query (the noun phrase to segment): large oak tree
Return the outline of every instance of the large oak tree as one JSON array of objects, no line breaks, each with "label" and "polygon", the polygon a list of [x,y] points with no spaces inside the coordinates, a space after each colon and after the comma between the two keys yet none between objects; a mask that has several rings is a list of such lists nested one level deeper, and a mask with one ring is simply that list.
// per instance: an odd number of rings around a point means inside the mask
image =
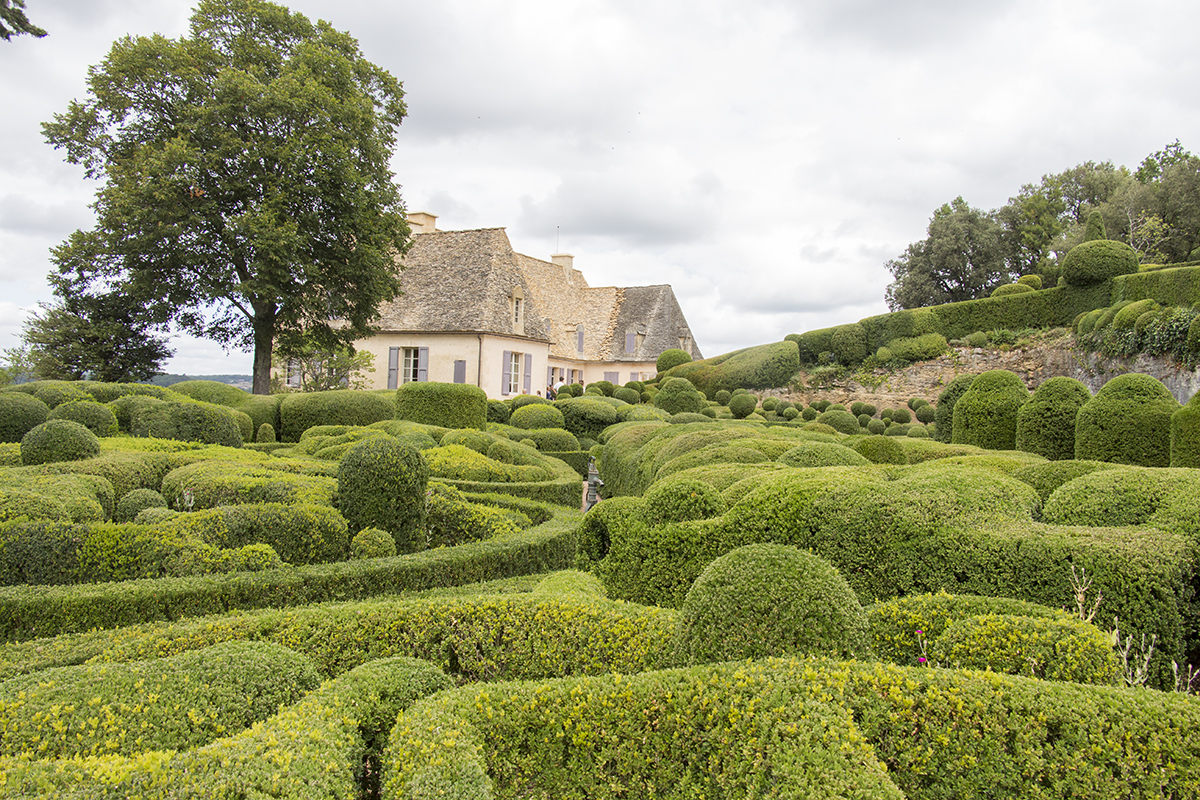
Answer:
[{"label": "large oak tree", "polygon": [[93,230],[77,231],[52,253],[60,282],[70,294],[121,294],[144,309],[155,323],[170,321],[196,335],[254,352],[254,392],[267,394],[273,342],[281,336],[298,336],[333,350],[369,334],[380,304],[399,294],[398,258],[410,241],[402,203],[389,166],[397,127],[405,114],[401,85],[392,75],[364,59],[353,36],[263,0],[202,0],[191,20],[190,35],[174,40],[157,35],[117,41],[104,62],[88,71],[89,96],[44,125],[45,138],[102,183],[93,206],[98,220]]}]

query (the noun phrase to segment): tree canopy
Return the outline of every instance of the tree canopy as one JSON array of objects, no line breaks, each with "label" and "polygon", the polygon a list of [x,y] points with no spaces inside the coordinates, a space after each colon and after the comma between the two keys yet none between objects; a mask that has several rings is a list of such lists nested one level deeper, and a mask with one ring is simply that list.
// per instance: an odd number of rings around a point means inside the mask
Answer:
[{"label": "tree canopy", "polygon": [[24,0],[0,0],[0,38],[8,42],[14,35],[27,34],[37,37],[43,37],[47,35],[45,30],[31,23],[24,12],[25,4]]},{"label": "tree canopy", "polygon": [[353,36],[264,0],[203,0],[190,20],[190,35],[173,41],[160,35],[117,40],[104,62],[88,71],[89,96],[43,126],[46,139],[102,183],[93,206],[98,220],[94,229],[77,231],[51,254],[65,292],[73,296],[115,294],[141,306],[155,323],[172,322],[195,335],[254,352],[254,392],[268,393],[273,342],[280,336],[302,336],[325,349],[343,347],[369,334],[380,304],[400,293],[397,257],[409,247],[409,233],[400,196],[388,164],[405,110],[401,85],[391,74],[364,59]]}]

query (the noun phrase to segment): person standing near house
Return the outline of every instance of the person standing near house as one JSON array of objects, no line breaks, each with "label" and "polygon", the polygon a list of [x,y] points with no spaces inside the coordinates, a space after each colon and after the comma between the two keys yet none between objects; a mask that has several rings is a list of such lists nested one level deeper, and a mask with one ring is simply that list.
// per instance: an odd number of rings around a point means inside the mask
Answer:
[{"label": "person standing near house", "polygon": [[554,383],[552,387],[555,398],[561,389],[565,384],[562,376],[560,374]]}]

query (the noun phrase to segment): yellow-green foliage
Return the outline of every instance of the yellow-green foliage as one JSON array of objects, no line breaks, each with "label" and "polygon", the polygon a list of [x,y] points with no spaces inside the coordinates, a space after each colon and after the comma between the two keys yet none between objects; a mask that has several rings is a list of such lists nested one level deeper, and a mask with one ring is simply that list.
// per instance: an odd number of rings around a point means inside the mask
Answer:
[{"label": "yellow-green foliage", "polygon": [[451,547],[468,542],[488,539],[501,535],[515,533],[531,525],[529,518],[517,511],[470,502],[455,488],[441,484],[434,484],[426,501],[426,543],[428,547]]},{"label": "yellow-green foliage", "polygon": [[33,520],[60,520],[76,522],[101,521],[112,516],[114,499],[112,485],[105,479],[90,475],[47,474],[40,468],[0,468],[0,522],[22,518]]},{"label": "yellow-green foliage", "polygon": [[953,621],[932,644],[929,651],[932,665],[951,668],[989,669],[993,671],[1051,680],[1065,680],[1080,683],[1115,684],[1121,679],[1122,667],[1114,650],[1112,638],[1090,623],[1076,619],[1049,619],[1000,614],[986,614]]},{"label": "yellow-green foliage", "polygon": [[337,489],[337,480],[329,477],[293,474],[263,466],[217,459],[204,459],[174,469],[163,478],[161,491],[173,508],[184,510],[200,509],[243,503],[303,503],[332,506]]},{"label": "yellow-green foliage", "polygon": [[1043,518],[1051,523],[1104,526],[1156,524],[1170,530],[1187,527],[1185,520],[1155,517],[1170,499],[1178,498],[1185,503],[1192,498],[1200,498],[1200,473],[1193,469],[1173,468],[1140,468],[1118,467],[1090,471],[1064,483],[1051,493],[1043,510]]},{"label": "yellow-green foliage", "polygon": [[36,465],[64,461],[71,461],[88,458],[97,455],[100,451],[99,441],[94,433],[79,423],[64,419],[48,419],[25,434],[21,440],[21,458],[24,465]]},{"label": "yellow-green foliage", "polygon": [[351,557],[357,559],[390,557],[396,555],[396,546],[394,538],[389,532],[376,528],[367,527],[355,534],[351,542]]},{"label": "yellow-green foliage", "polygon": [[0,753],[7,756],[27,754],[41,759],[76,755],[130,754],[153,750],[188,749],[234,733],[275,714],[281,706],[293,703],[320,681],[310,660],[279,645],[255,642],[229,642],[167,658],[127,663],[104,663],[56,668],[10,679],[0,684]]},{"label": "yellow-green foliage", "polygon": [[384,436],[389,435],[380,429],[360,426],[317,426],[307,430],[300,436],[300,440],[292,450],[292,455],[305,455],[324,460],[336,461],[341,459],[349,448],[362,439],[372,436]]},{"label": "yellow-green foliage", "polygon": [[743,681],[725,674],[697,670],[549,681],[536,684],[466,687],[422,701],[400,715],[385,751],[383,798],[561,796],[599,798],[628,797],[628,787],[637,787],[637,796],[670,798],[766,796],[785,798],[846,797],[903,798],[846,711],[802,694],[777,693],[761,680]]},{"label": "yellow-green foliage", "polygon": [[110,756],[38,761],[0,758],[0,769],[6,780],[0,794],[73,796],[75,790],[111,797],[327,797],[350,798],[359,795],[365,762],[375,762],[381,743],[400,711],[419,698],[450,686],[452,681],[429,664],[412,659],[394,658],[374,661],[324,685],[267,720],[244,731],[183,752],[157,751],[129,757]]},{"label": "yellow-green foliage", "polygon": [[327,506],[309,504],[247,503],[200,510],[175,516],[157,526],[184,539],[198,540],[222,549],[234,549],[253,544],[267,544],[287,563],[297,565],[321,563],[345,560],[349,549],[348,523],[338,511]]},{"label": "yellow-green foliage", "polygon": [[508,464],[496,461],[463,445],[449,445],[424,451],[431,477],[474,482],[511,483],[545,481],[552,477],[549,471],[539,466]]}]

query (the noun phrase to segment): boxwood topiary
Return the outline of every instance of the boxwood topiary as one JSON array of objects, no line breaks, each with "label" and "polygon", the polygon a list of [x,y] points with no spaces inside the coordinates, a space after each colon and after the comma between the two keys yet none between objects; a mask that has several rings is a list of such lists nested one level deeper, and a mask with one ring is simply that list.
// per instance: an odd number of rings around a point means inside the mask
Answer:
[{"label": "boxwood topiary", "polygon": [[719,491],[709,484],[693,478],[682,476],[669,476],[653,484],[643,496],[647,521],[652,525],[659,525],[711,518],[721,515],[728,506]]},{"label": "boxwood topiary", "polygon": [[661,353],[656,361],[656,371],[661,375],[674,367],[693,361],[692,356],[681,349],[675,348],[670,348],[665,350]]},{"label": "boxwood topiary", "polygon": [[[132,407],[131,432],[137,436],[240,447],[244,440],[242,426],[233,409],[204,402],[163,402],[148,398],[137,398],[142,402]],[[309,397],[317,395],[303,395]]]},{"label": "boxwood topiary", "polygon": [[1100,239],[1082,243],[1072,248],[1067,254],[1062,263],[1062,273],[1068,284],[1072,286],[1083,287],[1098,284],[1118,276],[1138,272],[1139,260],[1136,252],[1128,245],[1118,241]]},{"label": "boxwood topiary", "polygon": [[50,419],[27,432],[21,439],[21,458],[24,465],[35,465],[63,461],[72,461],[93,457],[100,453],[99,439],[87,428],[79,423],[63,419]]},{"label": "boxwood topiary", "polygon": [[[505,401],[493,399],[489,399],[487,405],[486,419],[489,424],[493,422],[503,424],[507,424],[511,415],[511,407]],[[569,393],[565,393],[560,391],[558,396],[563,397],[569,396]]]},{"label": "boxwood topiary", "polygon": [[80,382],[59,380],[40,380],[11,386],[8,390],[29,394],[39,399],[52,409],[63,403],[72,401],[93,399],[87,393]]},{"label": "boxwood topiary", "polygon": [[997,287],[991,292],[991,297],[1002,297],[1032,292],[1036,290],[1029,284],[1017,282],[1019,283],[1004,284]]},{"label": "boxwood topiary", "polygon": [[926,439],[931,438],[930,434],[926,427],[915,424],[910,426],[907,432],[907,436],[911,438],[922,438]]},{"label": "boxwood topiary", "polygon": [[728,406],[729,403],[732,396],[730,391],[723,389],[716,391],[714,398],[719,405]]},{"label": "boxwood topiary", "polygon": [[848,434],[854,434],[858,432],[860,427],[857,418],[848,412],[843,410],[829,410],[820,414],[816,419],[816,423],[827,425],[841,433]]},{"label": "boxwood topiary", "polygon": [[918,407],[914,413],[917,420],[925,425],[936,421],[936,409],[932,404],[924,403]]},{"label": "boxwood topiary", "polygon": [[1030,286],[1033,290],[1039,290],[1043,288],[1043,281],[1041,276],[1035,273],[1019,276],[1017,283]]},{"label": "boxwood topiary", "polygon": [[258,427],[255,438],[256,443],[276,443],[275,428],[269,423],[264,423]]},{"label": "boxwood topiary", "polygon": [[[555,401],[554,405],[562,412],[565,429],[578,438],[597,439],[606,427],[618,421],[617,410],[610,403],[593,396],[571,398]],[[703,407],[703,397],[697,392],[701,402],[699,407]]]},{"label": "boxwood topiary", "polygon": [[968,390],[954,403],[952,443],[969,444],[992,450],[1011,450],[1015,448],[1016,428],[1018,410],[1029,398],[1030,394],[1023,381],[1013,372],[1006,370],[990,370],[976,377]]},{"label": "boxwood topiary", "polygon": [[392,533],[398,553],[411,553],[423,548],[426,488],[430,472],[421,451],[386,437],[373,437],[362,440],[347,452],[338,467],[338,488],[339,506],[351,529],[360,530],[370,527],[377,527]]},{"label": "boxwood topiary", "polygon": [[470,428],[485,429],[488,419],[488,398],[483,389],[473,385],[422,381],[405,383],[396,391],[395,418],[455,429]]},{"label": "boxwood topiary", "polygon": [[64,402],[50,411],[49,419],[67,419],[80,423],[90,430],[98,437],[108,437],[117,435],[119,431],[116,417],[113,411],[106,405],[90,400]]},{"label": "boxwood topiary", "polygon": [[863,326],[857,323],[844,324],[834,328],[831,338],[832,351],[839,362],[846,365],[855,365],[860,363],[868,356],[868,339],[866,331]]},{"label": "boxwood topiary", "polygon": [[987,346],[988,340],[986,333],[982,331],[975,331],[967,335],[966,340],[969,347],[976,348],[983,348]]},{"label": "boxwood topiary", "polygon": [[629,404],[637,404],[641,402],[641,395],[639,390],[627,387],[622,387],[615,389],[612,396]]},{"label": "boxwood topiary", "polygon": [[733,550],[710,563],[694,582],[683,603],[676,641],[677,660],[687,665],[739,659],[808,654],[836,658],[863,658],[870,655],[869,629],[866,617],[855,594],[833,566],[811,553],[789,546],[763,543],[749,545]]},{"label": "boxwood topiary", "polygon": [[140,512],[148,508],[167,508],[168,504],[164,496],[157,491],[147,488],[138,488],[128,492],[117,501],[114,517],[114,521],[121,523],[132,522]]},{"label": "boxwood topiary", "polygon": [[515,428],[524,429],[565,428],[565,424],[563,412],[552,404],[543,403],[541,404],[528,404],[515,409],[510,417],[509,424]]},{"label": "boxwood topiary", "polygon": [[0,395],[0,442],[19,443],[26,433],[49,418],[51,409],[45,402],[30,394],[13,391],[2,391]]},{"label": "boxwood topiary", "polygon": [[356,559],[366,559],[390,557],[396,555],[396,545],[393,536],[386,531],[372,527],[368,527],[355,534],[351,542],[351,558]]},{"label": "boxwood topiary", "polygon": [[1075,458],[1148,466],[1169,467],[1171,447],[1171,417],[1181,406],[1162,383],[1154,377],[1138,373],[1129,373],[1112,378],[1097,393],[1081,407],[1076,418]]},{"label": "boxwood topiary", "polygon": [[1170,467],[1200,467],[1200,393],[1197,393],[1181,408],[1172,414],[1171,421],[1170,450]]},{"label": "boxwood topiary", "polygon": [[935,419],[937,430],[936,439],[941,442],[948,443],[952,442],[953,422],[953,409],[958,400],[970,387],[976,375],[958,375],[943,390],[937,399]]},{"label": "boxwood topiary", "polygon": [[806,468],[836,466],[860,466],[870,463],[868,459],[854,449],[838,444],[818,442],[804,442],[780,455],[776,460],[780,463],[796,468]]},{"label": "boxwood topiary", "polygon": [[866,426],[868,433],[875,435],[882,435],[886,430],[888,424],[884,420],[875,418],[870,418]]},{"label": "boxwood topiary", "polygon": [[654,405],[672,414],[687,412],[700,413],[707,405],[707,401],[703,394],[689,381],[683,378],[667,378],[660,384],[660,390],[654,399]]},{"label": "boxwood topiary", "polygon": [[1015,444],[1015,449],[1039,454],[1050,460],[1074,459],[1075,455],[1075,421],[1079,410],[1091,397],[1091,393],[1084,384],[1072,378],[1059,376],[1044,381],[1025,404],[1018,410]]},{"label": "boxwood topiary", "polygon": [[747,393],[731,396],[728,402],[728,406],[731,413],[735,419],[743,419],[755,412],[757,405],[757,400],[754,395]]},{"label": "boxwood topiary", "polygon": [[891,418],[892,422],[905,424],[910,423],[912,419],[912,412],[907,407],[900,407],[892,409]]}]

